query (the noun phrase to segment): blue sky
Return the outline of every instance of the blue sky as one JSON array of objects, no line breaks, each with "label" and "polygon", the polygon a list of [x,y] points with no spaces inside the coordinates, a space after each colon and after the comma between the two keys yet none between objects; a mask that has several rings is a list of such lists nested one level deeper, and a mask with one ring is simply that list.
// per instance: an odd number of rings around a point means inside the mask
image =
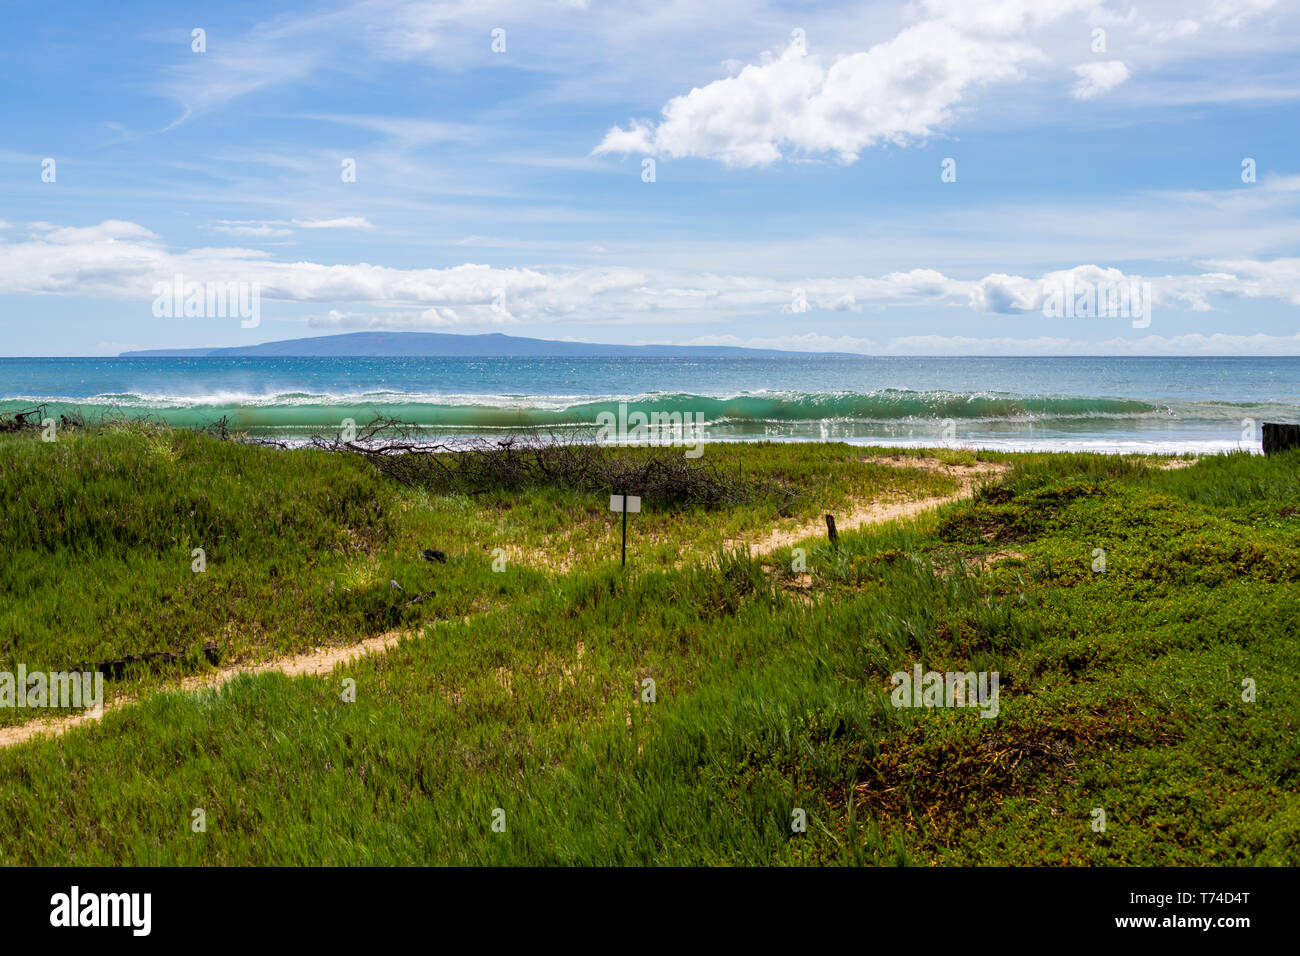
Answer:
[{"label": "blue sky", "polygon": [[[0,318],[7,355],[112,354],[128,348],[231,345],[363,329],[506,333],[605,342],[674,342],[904,354],[1300,354],[1300,11],[1271,0],[1104,3],[1087,0],[933,0],[913,3],[435,2],[240,3],[59,3],[6,0],[6,29],[0,37]],[[155,315],[156,286],[180,274],[186,282],[257,285],[261,324],[246,328],[237,317]],[[1151,301],[1146,315],[1045,315],[1052,289],[1145,288]]]}]

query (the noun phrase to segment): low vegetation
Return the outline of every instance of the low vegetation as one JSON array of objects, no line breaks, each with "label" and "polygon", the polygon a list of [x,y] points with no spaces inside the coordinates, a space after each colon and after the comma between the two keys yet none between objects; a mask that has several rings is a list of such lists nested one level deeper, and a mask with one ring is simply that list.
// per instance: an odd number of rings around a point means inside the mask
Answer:
[{"label": "low vegetation", "polygon": [[[469,487],[398,478],[366,457],[314,449],[286,452],[146,426],[81,430],[48,444],[25,432],[0,437],[0,671],[219,643],[224,660],[257,660],[400,629],[397,647],[320,676],[256,675],[202,691],[163,691],[165,684],[212,667],[200,654],[131,667],[109,690],[143,697],[88,726],[0,750],[0,861],[12,864],[463,864],[481,863],[674,864],[1280,864],[1300,861],[1299,679],[1291,665],[1300,618],[1300,455],[1214,457],[1174,470],[1140,459],[1085,455],[949,455],[943,468],[914,456],[836,444],[708,445],[707,468],[744,492],[721,499],[654,500],[630,521],[630,568],[617,566],[617,521],[598,482],[533,480]],[[978,456],[1013,468],[969,497],[911,520],[842,532],[835,547],[811,530],[822,515],[880,502],[953,495]],[[923,669],[999,673],[998,717],[970,708],[895,708],[891,674]],[[792,548],[750,547],[777,529],[810,531]],[[618,451],[619,467],[643,467],[654,454]],[[192,571],[194,548],[205,548],[206,571]]]}]

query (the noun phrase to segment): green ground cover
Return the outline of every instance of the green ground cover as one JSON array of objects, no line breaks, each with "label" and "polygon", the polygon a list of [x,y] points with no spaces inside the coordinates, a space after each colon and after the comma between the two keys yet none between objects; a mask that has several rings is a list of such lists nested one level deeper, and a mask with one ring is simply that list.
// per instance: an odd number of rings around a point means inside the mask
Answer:
[{"label": "green ground cover", "polygon": [[[145,692],[210,665],[198,658],[131,671],[111,689],[145,696],[86,727],[0,750],[0,861],[10,864],[212,863],[1007,864],[1287,864],[1300,862],[1300,681],[1293,666],[1300,611],[1300,456],[1219,456],[1169,471],[1142,460],[1089,455],[982,455],[1013,467],[973,497],[912,520],[801,542],[806,569],[790,547],[766,555],[726,545],[745,531],[793,528],[852,502],[952,494],[959,482],[947,475],[866,461],[884,452],[840,445],[709,445],[706,457],[799,493],[768,491],[734,508],[655,506],[635,518],[633,568],[619,570],[607,501],[574,489],[538,487],[469,496],[396,485],[354,457],[259,448],[141,427],[70,435],[49,446],[23,434],[0,438],[0,670],[157,649],[191,650],[216,634],[230,659],[256,659],[398,629],[410,632],[397,647],[316,678],[263,674],[203,692]],[[998,717],[970,708],[895,708],[889,676],[919,664],[926,670],[999,672]],[[207,572],[191,572],[191,548],[207,548]],[[422,560],[423,546],[447,551],[446,565]],[[504,572],[491,570],[496,547],[509,552]],[[203,809],[207,831],[193,832],[194,810]]]}]

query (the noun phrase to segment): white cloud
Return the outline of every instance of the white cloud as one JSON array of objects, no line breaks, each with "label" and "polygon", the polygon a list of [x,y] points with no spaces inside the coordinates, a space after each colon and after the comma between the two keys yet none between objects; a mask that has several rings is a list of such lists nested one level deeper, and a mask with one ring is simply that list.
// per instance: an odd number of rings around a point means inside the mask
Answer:
[{"label": "white cloud", "polygon": [[268,222],[258,221],[243,221],[221,220],[213,224],[212,228],[217,231],[236,236],[254,238],[266,238],[281,237],[292,235],[293,230],[274,226]]},{"label": "white cloud", "polygon": [[1217,297],[1237,297],[1300,304],[1300,258],[1240,259],[1205,263],[1212,271],[1144,276],[1087,263],[1030,277],[999,272],[968,280],[921,268],[875,276],[812,276],[789,282],[764,276],[610,266],[540,269],[468,263],[449,267],[401,269],[366,263],[329,265],[308,261],[276,262],[265,251],[239,248],[202,248],[173,253],[155,234],[134,223],[111,220],[86,228],[37,223],[29,240],[6,244],[0,263],[0,294],[63,294],[152,303],[154,285],[181,274],[189,282],[258,283],[263,302],[357,303],[374,312],[338,311],[316,321],[343,327],[371,327],[386,318],[412,328],[512,324],[516,322],[697,322],[769,316],[823,310],[843,316],[870,307],[931,305],[969,309],[971,315],[1023,315],[1042,310],[1048,294],[1060,289],[1150,282],[1152,301],[1159,307],[1212,311]]},{"label": "white cloud", "polygon": [[328,219],[292,220],[293,225],[301,228],[312,229],[360,229],[367,230],[375,228],[365,217],[352,216]]},{"label": "white cloud", "polygon": [[[43,221],[30,223],[34,235],[38,235],[40,242],[71,246],[114,244],[120,241],[131,242],[151,241],[158,238],[153,232],[135,223],[119,220],[105,220],[97,225],[88,227],[62,227]],[[11,251],[18,248],[12,246]]]},{"label": "white cloud", "polygon": [[645,121],[633,120],[627,129],[615,127],[608,131],[602,141],[593,152],[598,154],[611,152],[626,153],[650,153],[655,151],[653,125]]},{"label": "white cloud", "polygon": [[1131,74],[1128,68],[1122,61],[1112,60],[1085,64],[1074,67],[1073,72],[1080,78],[1070,92],[1073,97],[1080,100],[1088,100],[1096,98],[1108,92],[1128,80]]},{"label": "white cloud", "polygon": [[1001,0],[980,4],[925,0],[928,17],[867,50],[842,56],[824,68],[818,55],[806,54],[796,42],[778,56],[670,100],[657,126],[642,121],[611,129],[594,152],[645,152],[672,157],[697,156],[718,159],[731,166],[763,166],[791,153],[831,154],[847,164],[856,160],[862,149],[882,143],[903,144],[928,138],[951,124],[964,101],[980,87],[1022,78],[1026,64],[1046,58],[1030,41],[1031,33],[1063,16],[1097,8],[1097,0]]},{"label": "white cloud", "polygon": [[[635,58],[643,69],[650,59],[672,58],[674,49],[697,37],[698,29],[676,4],[650,4],[588,10],[589,0],[359,0],[268,17],[244,32],[208,37],[208,51],[200,57],[189,53],[189,35],[168,37],[168,43],[185,53],[164,75],[162,91],[180,101],[183,110],[171,126],[223,108],[243,97],[308,81],[317,73],[339,73],[353,78],[406,62],[447,72],[512,61],[491,53],[489,30],[499,26],[507,29],[508,55],[516,53],[517,37],[527,37],[525,69],[574,76],[574,88],[588,93],[612,85],[614,70],[605,71],[605,83],[591,83],[593,64],[622,65]],[[396,120],[405,130],[379,129],[403,140],[410,131],[442,129],[457,135],[452,127],[415,120]],[[761,1],[738,3],[738,14],[764,6]],[[384,118],[355,117],[358,125],[384,122]],[[462,127],[466,135],[482,135],[482,128]]]},{"label": "white cloud", "polygon": [[1208,264],[1215,268],[1225,270],[1225,273],[1239,275],[1237,281],[1240,293],[1248,297],[1284,300],[1300,306],[1300,258],[1278,258],[1268,261],[1246,260],[1217,260]]},{"label": "white cloud", "polygon": [[506,312],[488,306],[478,305],[460,309],[442,308],[431,308],[420,310],[373,312],[343,312],[331,309],[325,316],[310,316],[306,322],[311,328],[339,331],[375,330],[404,331],[424,331],[437,329],[498,327],[516,324],[517,320]]},{"label": "white cloud", "polygon": [[842,336],[835,337],[813,334],[747,338],[733,335],[702,336],[681,344],[727,346],[798,351],[833,351],[877,355],[1000,355],[1004,356],[1111,355],[1153,356],[1176,355],[1300,355],[1300,336],[1220,334],[1169,336],[1150,335],[1137,338],[1114,338],[1102,341],[1091,341],[1055,336],[1040,336],[1031,338],[924,335],[895,337],[883,340]]},{"label": "white cloud", "polygon": [[352,216],[327,219],[257,220],[217,220],[211,226],[214,230],[236,236],[256,238],[276,238],[292,235],[295,229],[352,229],[369,230],[375,228],[365,217]]},{"label": "white cloud", "polygon": [[981,280],[970,290],[970,303],[977,311],[1009,314],[1030,312],[1041,308],[1043,292],[1041,283],[1021,277],[1003,274],[992,274]]},{"label": "white cloud", "polygon": [[1276,6],[1276,0],[1212,0],[1205,18],[1209,23],[1235,29],[1240,28],[1245,22],[1261,13],[1271,10]]},{"label": "white cloud", "polygon": [[[802,156],[830,156],[852,164],[865,148],[886,144],[903,145],[926,140],[949,128],[984,88],[1030,79],[1036,71],[1061,71],[1060,60],[1083,48],[1090,23],[1108,26],[1111,40],[1126,56],[1074,66],[1073,98],[1083,100],[1098,98],[1131,78],[1131,59],[1164,65],[1184,57],[1197,62],[1197,76],[1212,56],[1231,64],[1253,48],[1277,45],[1266,29],[1247,39],[1238,28],[1274,7],[1273,0],[1211,0],[1190,11],[1186,3],[1150,3],[1118,13],[1101,0],[922,0],[903,9],[918,20],[889,38],[860,51],[837,55],[804,54],[800,43],[743,68],[734,60],[723,61],[726,76],[668,100],[657,123],[642,119],[610,129],[592,152],[712,158],[731,166],[753,167]],[[1195,80],[1182,80],[1193,98],[1227,95],[1236,98],[1275,95],[1270,90],[1197,86]],[[1214,41],[1223,41],[1226,27],[1231,28],[1231,43],[1216,51]],[[835,44],[838,36],[822,36],[823,44]]]},{"label": "white cloud", "polygon": [[1046,336],[1027,339],[1006,337],[978,338],[959,336],[911,336],[890,339],[883,349],[885,354],[1011,355],[1225,355],[1300,355],[1300,336],[1236,335],[1218,333],[1210,335],[1192,334],[1173,336],[1150,335],[1138,338],[1116,338],[1100,341],[1091,341]]},{"label": "white cloud", "polygon": [[672,157],[697,156],[718,159],[733,167],[771,164],[785,153],[832,154],[845,164],[855,161],[862,149],[880,143],[903,144],[928,137],[951,123],[957,106],[975,87],[1019,77],[1021,64],[1042,54],[1019,38],[1015,27],[982,25],[980,30],[935,18],[907,28],[891,40],[834,61],[829,67],[794,44],[778,57],[672,99],[664,108],[657,126],[641,121],[609,130],[594,152],[641,152]]}]

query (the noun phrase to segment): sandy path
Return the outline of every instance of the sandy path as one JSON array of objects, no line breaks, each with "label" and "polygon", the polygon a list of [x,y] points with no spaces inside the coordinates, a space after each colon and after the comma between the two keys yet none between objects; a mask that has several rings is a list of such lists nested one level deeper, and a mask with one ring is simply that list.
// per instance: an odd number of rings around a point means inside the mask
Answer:
[{"label": "sandy path", "polygon": [[[330,673],[337,665],[351,662],[361,657],[391,649],[409,632],[393,631],[342,647],[323,648],[290,657],[265,662],[225,667],[210,673],[187,678],[175,684],[157,688],[154,693],[181,691],[192,692],[220,687],[241,674],[256,674],[275,671],[291,676],[306,675],[318,676]],[[58,736],[84,723],[94,723],[98,718],[81,714],[61,718],[38,720],[20,725],[0,727],[0,748],[16,745],[41,735]],[[104,704],[104,713],[130,706],[138,701],[134,696],[124,696]]]},{"label": "sandy path", "polygon": [[[847,514],[835,514],[837,532],[851,531],[861,527],[910,517],[970,496],[979,483],[1001,475],[1009,470],[1010,465],[988,462],[978,462],[974,465],[946,465],[936,459],[901,456],[864,458],[866,463],[949,474],[959,482],[959,491],[950,495],[898,501],[877,501],[852,510]],[[761,554],[770,553],[809,538],[826,534],[826,527],[823,519],[786,531],[774,530],[766,537],[749,541],[752,551]],[[732,543],[745,543],[745,538]]]},{"label": "sandy path", "polygon": [[[936,459],[900,456],[861,459],[868,463],[946,473],[960,481],[959,491],[952,495],[910,500],[875,502],[835,518],[838,531],[850,531],[860,527],[912,516],[971,495],[979,482],[1005,473],[1011,466],[980,461],[974,465],[945,465]],[[291,676],[328,674],[338,665],[390,649],[411,632],[392,631],[351,645],[320,649],[289,657],[265,662],[225,667],[208,674],[193,676],[173,685],[157,688],[156,693],[179,691],[192,692],[220,687],[241,674],[256,674],[275,671]],[[0,748],[16,745],[38,736],[58,736],[84,723],[98,719],[83,714],[0,728]],[[749,542],[756,553],[767,553],[826,532],[823,522],[814,522],[788,531],[773,530],[769,536]],[[104,713],[127,707],[137,702],[136,697],[124,696],[104,705]]]}]

